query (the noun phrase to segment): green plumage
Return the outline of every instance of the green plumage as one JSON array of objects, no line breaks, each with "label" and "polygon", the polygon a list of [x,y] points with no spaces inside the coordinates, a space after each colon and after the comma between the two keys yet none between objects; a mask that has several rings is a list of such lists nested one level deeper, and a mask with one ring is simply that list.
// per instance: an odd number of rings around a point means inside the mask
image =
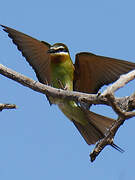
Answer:
[{"label": "green plumage", "polygon": [[[61,56],[59,55],[52,55],[51,60],[51,65],[50,63],[51,71],[51,85],[56,88],[64,89],[72,91],[73,89],[73,81],[74,67],[70,58],[69,54],[67,55],[60,55],[62,56],[62,60],[58,62],[58,60],[57,56]],[[49,98],[51,102],[57,104],[61,110],[71,121],[73,120],[82,124],[82,125],[87,124],[87,121],[85,121],[84,114],[81,110],[79,106],[73,101],[71,101],[55,98]]]}]

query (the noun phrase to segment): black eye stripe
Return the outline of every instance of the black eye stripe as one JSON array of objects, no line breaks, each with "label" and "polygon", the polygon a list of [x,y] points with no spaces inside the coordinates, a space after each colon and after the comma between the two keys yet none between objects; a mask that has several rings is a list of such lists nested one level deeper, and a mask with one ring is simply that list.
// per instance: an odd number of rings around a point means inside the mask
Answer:
[{"label": "black eye stripe", "polygon": [[67,52],[66,49],[62,48],[60,48],[54,51],[58,52]]}]

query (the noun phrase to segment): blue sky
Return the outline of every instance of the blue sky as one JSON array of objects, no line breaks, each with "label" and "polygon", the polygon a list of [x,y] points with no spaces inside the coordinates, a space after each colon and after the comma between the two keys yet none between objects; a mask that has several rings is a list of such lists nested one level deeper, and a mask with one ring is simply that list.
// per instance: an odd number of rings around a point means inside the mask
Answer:
[{"label": "blue sky", "polygon": [[[129,120],[119,129],[114,142],[125,150],[124,154],[119,153],[110,147],[106,147],[93,164],[89,160],[89,154],[94,146],[88,146],[70,121],[60,112],[56,106],[50,107],[44,95],[38,93],[0,75],[1,90],[0,97],[0,103],[14,103],[18,106],[18,110],[6,110],[0,113],[0,179],[5,180],[13,179],[16,180],[22,180],[27,179],[31,180],[56,179],[62,179],[66,180],[73,179],[81,180],[83,179],[87,180],[91,179],[98,180],[99,178],[105,180],[134,179],[134,164],[135,160],[134,153],[135,146],[134,137],[135,117]],[[96,54],[123,59],[135,62],[135,10],[134,12],[135,2],[132,0],[116,0],[110,1],[104,0],[74,1],[70,0],[66,1],[48,1],[37,0],[39,1],[25,0],[21,1],[15,0],[10,1],[1,1],[0,19],[0,23],[21,31],[38,39],[46,41],[52,44],[56,42],[64,42],[69,48],[73,61],[76,53],[82,51],[88,51]],[[7,34],[0,30],[0,63],[32,78],[37,80],[34,72],[8,37]],[[102,106],[93,106],[93,111],[115,118],[117,117],[110,108]],[[117,93],[117,95],[122,96],[129,95],[134,92],[134,81]]]}]

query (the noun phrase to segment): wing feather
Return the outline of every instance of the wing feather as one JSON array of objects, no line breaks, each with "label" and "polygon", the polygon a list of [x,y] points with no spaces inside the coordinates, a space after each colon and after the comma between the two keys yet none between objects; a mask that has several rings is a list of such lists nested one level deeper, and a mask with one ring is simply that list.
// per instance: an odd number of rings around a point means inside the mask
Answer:
[{"label": "wing feather", "polygon": [[13,43],[17,46],[18,50],[20,50],[22,54],[26,59],[28,62],[32,67],[36,73],[37,77],[39,80],[41,82],[45,84],[50,84],[50,58],[48,53],[47,52],[51,45],[46,42],[40,41],[25,34],[8,27],[1,25],[2,26],[4,31],[8,33],[8,36],[12,39]]},{"label": "wing feather", "polygon": [[83,52],[85,53],[78,53],[76,56],[75,64],[74,83],[74,90],[87,93],[97,93],[100,88],[104,85],[107,85],[117,80],[120,76],[121,75],[129,72],[130,71],[135,69],[135,63],[130,62],[122,60],[107,57],[99,56],[95,55],[91,53],[87,53]]}]

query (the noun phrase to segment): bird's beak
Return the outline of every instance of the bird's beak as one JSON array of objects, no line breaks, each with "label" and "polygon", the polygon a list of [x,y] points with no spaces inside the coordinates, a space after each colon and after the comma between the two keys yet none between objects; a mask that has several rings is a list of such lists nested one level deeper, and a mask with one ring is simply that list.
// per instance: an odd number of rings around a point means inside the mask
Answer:
[{"label": "bird's beak", "polygon": [[50,53],[48,54],[55,53],[55,50],[54,49],[50,49],[46,52]]}]

